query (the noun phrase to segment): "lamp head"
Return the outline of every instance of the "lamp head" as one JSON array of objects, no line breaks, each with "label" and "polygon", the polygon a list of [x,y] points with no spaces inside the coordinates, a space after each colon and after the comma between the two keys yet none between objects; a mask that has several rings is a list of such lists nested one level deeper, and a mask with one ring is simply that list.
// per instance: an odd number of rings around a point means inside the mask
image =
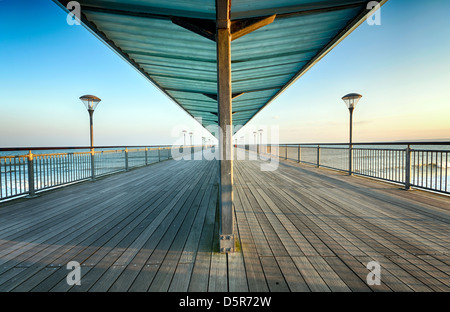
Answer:
[{"label": "lamp head", "polygon": [[101,100],[101,99],[93,95],[84,95],[80,97],[80,99],[84,104],[89,111],[94,111],[96,107],[99,103]]},{"label": "lamp head", "polygon": [[349,110],[353,110],[356,106],[362,95],[355,93],[350,93],[341,98],[346,104]]}]

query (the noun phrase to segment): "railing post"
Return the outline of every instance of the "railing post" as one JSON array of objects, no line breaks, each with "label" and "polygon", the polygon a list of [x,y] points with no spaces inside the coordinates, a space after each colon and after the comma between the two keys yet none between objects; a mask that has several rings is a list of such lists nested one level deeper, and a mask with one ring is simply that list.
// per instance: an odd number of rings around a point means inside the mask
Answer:
[{"label": "railing post", "polygon": [[317,148],[317,167],[320,167],[320,145],[318,145]]},{"label": "railing post", "polygon": [[288,158],[288,146],[286,143],[285,150],[285,160],[289,159]]},{"label": "railing post", "polygon": [[149,148],[145,147],[145,165],[148,165],[148,149]]},{"label": "railing post", "polygon": [[161,162],[161,149],[162,148],[158,147],[158,162]]},{"label": "railing post", "polygon": [[405,163],[405,188],[406,190],[410,190],[411,188],[411,150],[410,145],[408,145],[405,152],[405,158],[406,156]]},{"label": "railing post", "polygon": [[91,180],[95,180],[95,151],[92,147],[90,153],[91,157],[90,155],[91,161]]},{"label": "railing post", "polygon": [[128,154],[128,150],[129,149],[125,148],[125,171],[129,171],[129,163]]},{"label": "railing post", "polygon": [[298,163],[302,162],[301,161],[301,152],[300,143],[298,146]]},{"label": "railing post", "polygon": [[27,161],[28,167],[28,179],[29,193],[28,198],[32,198],[37,197],[35,194],[34,174],[34,161],[32,153],[30,149],[27,159],[29,160]]},{"label": "railing post", "polygon": [[353,174],[353,145],[351,144],[349,144],[349,164],[348,173],[351,177]]}]

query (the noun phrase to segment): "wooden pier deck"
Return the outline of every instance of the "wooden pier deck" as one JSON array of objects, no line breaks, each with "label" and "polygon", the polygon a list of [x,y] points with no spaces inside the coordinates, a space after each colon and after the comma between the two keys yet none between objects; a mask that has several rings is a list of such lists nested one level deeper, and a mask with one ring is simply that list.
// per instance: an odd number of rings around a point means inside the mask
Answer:
[{"label": "wooden pier deck", "polygon": [[[260,161],[234,161],[234,180],[235,224],[238,237],[237,252],[228,255],[218,253],[218,220],[217,201],[218,165],[216,161],[170,161],[164,162],[45,193],[36,199],[19,200],[0,205],[0,291],[38,292],[175,291],[244,291],[319,292],[414,291],[450,291],[450,198],[421,191],[402,191],[399,186],[289,162],[280,162],[278,170],[269,172],[260,171]],[[81,285],[69,286],[65,279],[69,271],[66,266],[69,261],[81,262]],[[380,286],[369,286],[366,281],[369,270],[366,266],[369,261],[377,261],[381,266]]]}]

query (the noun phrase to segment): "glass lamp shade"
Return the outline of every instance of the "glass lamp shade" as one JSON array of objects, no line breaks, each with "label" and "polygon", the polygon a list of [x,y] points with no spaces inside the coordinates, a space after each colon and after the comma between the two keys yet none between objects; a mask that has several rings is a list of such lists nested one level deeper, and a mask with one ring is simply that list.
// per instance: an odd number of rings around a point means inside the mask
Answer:
[{"label": "glass lamp shade", "polygon": [[83,95],[85,96],[81,96],[80,99],[84,104],[88,110],[95,110],[96,107],[101,100],[101,99],[95,96],[91,95]]},{"label": "glass lamp shade", "polygon": [[342,99],[346,104],[349,109],[354,109],[362,96],[362,95],[355,93],[351,93],[346,95],[342,98]]}]

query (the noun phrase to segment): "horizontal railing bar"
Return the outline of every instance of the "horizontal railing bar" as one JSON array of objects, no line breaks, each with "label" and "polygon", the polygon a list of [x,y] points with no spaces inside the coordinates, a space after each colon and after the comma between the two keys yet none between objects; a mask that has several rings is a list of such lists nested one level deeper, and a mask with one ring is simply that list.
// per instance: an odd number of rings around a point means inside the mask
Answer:
[{"label": "horizontal railing bar", "polygon": [[[77,146],[75,147],[6,147],[0,148],[0,151],[26,151],[51,150],[58,150],[85,149],[89,150],[92,148],[89,146]],[[137,145],[133,145],[129,146],[97,146],[91,147],[95,149],[124,148],[143,148],[147,147],[148,148],[167,148],[167,149],[172,147],[172,145],[141,145],[135,146]]]},{"label": "horizontal railing bar", "polygon": [[[405,151],[405,149],[396,149],[378,148],[363,148],[353,147],[353,150],[366,151]],[[347,148],[336,148],[339,149],[349,149]],[[323,148],[328,148],[326,147],[325,147]],[[410,150],[413,151],[413,149]]]},{"label": "horizontal railing bar", "polygon": [[[398,142],[362,142],[352,143],[352,145],[450,145],[450,141],[430,141],[424,142],[410,141],[412,142],[406,141],[400,141]],[[344,145],[348,146],[349,144],[348,142],[344,143],[341,142],[337,143],[280,143],[276,145],[283,146],[299,146],[297,145],[306,146],[314,146],[321,145],[319,146],[334,145]],[[250,145],[254,145],[256,144],[252,144]]]}]

